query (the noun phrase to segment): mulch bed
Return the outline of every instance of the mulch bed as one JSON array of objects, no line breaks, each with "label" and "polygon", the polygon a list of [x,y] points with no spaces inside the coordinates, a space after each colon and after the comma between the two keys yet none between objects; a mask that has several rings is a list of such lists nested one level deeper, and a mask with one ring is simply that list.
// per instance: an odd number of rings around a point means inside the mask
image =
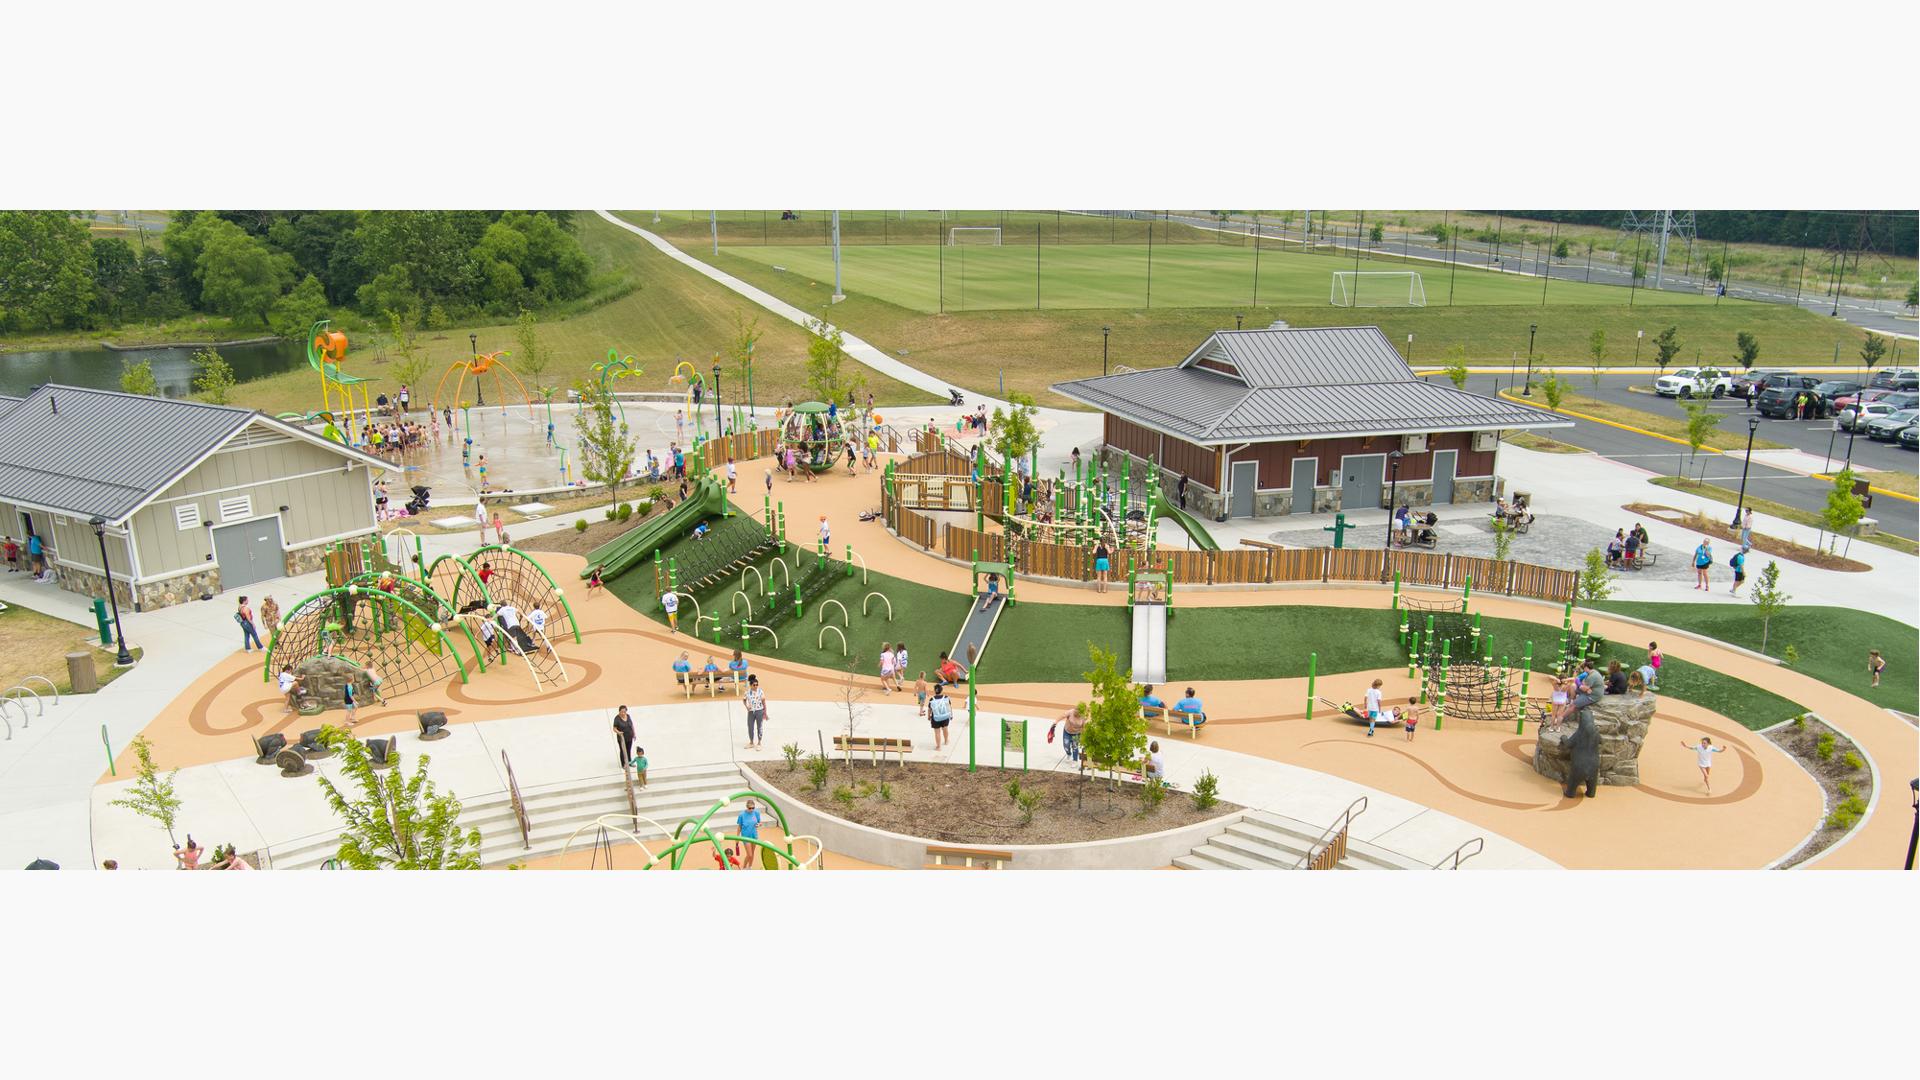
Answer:
[{"label": "mulch bed", "polygon": [[[1122,782],[1112,794],[1112,810],[1105,778],[1089,774],[1084,784],[1078,772],[1006,769],[984,764],[971,774],[965,766],[910,762],[876,766],[855,756],[851,784],[845,759],[836,759],[826,787],[812,791],[804,768],[789,772],[783,762],[755,763],[755,770],[781,793],[836,817],[871,827],[951,844],[1027,845],[1082,842],[1151,833],[1215,819],[1242,808],[1222,800],[1204,812],[1195,809],[1189,792],[1169,792],[1156,811],[1141,815],[1140,784]],[[1020,825],[1020,812],[1006,790],[1010,780],[1043,796],[1029,825]],[[854,799],[850,809],[834,798],[835,789],[874,785],[869,794]],[[891,798],[883,801],[877,790],[881,781],[891,785]]]},{"label": "mulch bed", "polygon": [[669,508],[671,497],[655,503],[649,513],[643,516],[636,512],[625,522],[593,519],[586,530],[570,528],[538,534],[514,545],[518,549],[531,552],[553,552],[584,556]]},{"label": "mulch bed", "polygon": [[[1770,740],[1797,759],[1822,786],[1827,814],[1820,829],[1807,844],[1778,868],[1785,869],[1806,861],[1841,840],[1855,826],[1834,821],[1833,812],[1850,794],[1865,804],[1871,802],[1873,787],[1871,771],[1864,764],[1852,768],[1844,761],[1848,752],[1859,754],[1851,741],[1816,718],[1807,715],[1799,727],[1794,723],[1784,724],[1762,733]],[[1833,735],[1831,754],[1823,760],[1819,754],[1819,744],[1823,735]]]},{"label": "mulch bed", "polygon": [[[1755,532],[1752,537],[1752,549],[1805,565],[1845,572],[1863,572],[1873,569],[1870,565]],[[1691,512],[1661,505],[1636,502],[1622,506],[1625,510],[1702,533],[1738,546],[1739,534],[1724,522],[1697,512]],[[1750,558],[1748,570],[1750,580],[1757,576],[1759,569]],[[1716,564],[1716,569],[1725,574],[1725,557],[1719,557]]]}]

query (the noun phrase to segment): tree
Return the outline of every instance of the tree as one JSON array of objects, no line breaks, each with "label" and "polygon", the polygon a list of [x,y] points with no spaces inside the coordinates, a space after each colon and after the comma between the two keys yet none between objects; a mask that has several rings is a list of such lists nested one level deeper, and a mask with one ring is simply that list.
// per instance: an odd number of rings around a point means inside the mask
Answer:
[{"label": "tree", "polygon": [[1560,239],[1555,246],[1553,250],[1553,258],[1563,260],[1569,257],[1570,251],[1568,241],[1564,239]]},{"label": "tree", "polygon": [[582,475],[590,480],[606,485],[610,498],[617,504],[619,489],[633,467],[638,452],[628,424],[617,408],[612,392],[595,381],[580,380],[575,383],[580,405],[574,416]]},{"label": "tree", "polygon": [[168,833],[169,841],[177,846],[174,831],[182,801],[175,795],[174,779],[178,772],[177,768],[161,776],[153,760],[151,742],[143,735],[135,737],[131,745],[138,761],[136,782],[124,798],[111,800],[110,805],[122,807],[153,820]]},{"label": "tree", "polygon": [[1435,241],[1437,245],[1446,245],[1451,234],[1451,230],[1447,224],[1443,222],[1434,225],[1432,231]]},{"label": "tree", "polygon": [[1669,325],[1654,338],[1657,352],[1656,361],[1662,371],[1674,358],[1682,348],[1678,335],[1677,325]]},{"label": "tree", "polygon": [[1616,575],[1607,565],[1605,556],[1600,549],[1589,549],[1585,557],[1584,567],[1579,574],[1576,595],[1581,602],[1603,601],[1611,596]]},{"label": "tree", "polygon": [[191,358],[196,373],[192,385],[194,390],[204,400],[213,404],[228,405],[231,389],[237,381],[231,367],[215,349],[208,347],[196,351]]},{"label": "tree", "polygon": [[65,211],[0,211],[0,331],[74,327],[83,325],[94,302],[93,254],[87,227]]},{"label": "tree", "polygon": [[1724,279],[1726,271],[1726,264],[1722,255],[1715,254],[1709,256],[1706,273],[1707,279],[1711,282],[1718,284]]},{"label": "tree", "polygon": [[805,384],[809,392],[820,402],[844,401],[849,392],[856,393],[867,385],[864,375],[857,372],[848,374],[842,370],[846,358],[843,333],[838,329],[817,320],[808,325],[812,338],[808,346],[808,356],[805,367]]},{"label": "tree", "polygon": [[1515,533],[1513,526],[1503,517],[1492,518],[1493,545],[1493,557],[1498,563],[1510,560]]},{"label": "tree", "polygon": [[522,309],[515,323],[514,332],[517,349],[512,358],[512,366],[537,386],[541,384],[541,377],[551,364],[551,352],[540,340],[536,319],[530,311]]},{"label": "tree", "polygon": [[1904,307],[1911,308],[1920,307],[1920,282],[1910,283],[1904,303]]},{"label": "tree", "polygon": [[1446,350],[1443,372],[1456,389],[1464,390],[1470,375],[1466,359],[1466,349],[1464,344],[1456,342]]},{"label": "tree", "polygon": [[277,300],[272,307],[268,322],[281,337],[298,340],[317,322],[327,318],[329,314],[326,294],[320,279],[309,273],[296,287]]},{"label": "tree", "polygon": [[116,237],[91,241],[94,309],[112,324],[117,324],[127,317],[136,317],[144,312],[147,289],[141,270],[141,258],[126,240]]},{"label": "tree", "polygon": [[1607,342],[1605,330],[1596,328],[1591,334],[1589,340],[1589,351],[1591,362],[1591,381],[1596,390],[1601,389],[1601,370],[1607,355]]},{"label": "tree", "polygon": [[206,241],[197,260],[195,273],[200,282],[202,302],[211,310],[232,317],[256,315],[263,325],[268,324],[275,302],[292,281],[292,258],[271,249],[264,243],[229,223],[224,231],[216,231]]},{"label": "tree", "polygon": [[1146,746],[1148,725],[1141,713],[1138,688],[1118,665],[1116,653],[1107,652],[1089,642],[1088,647],[1093,670],[1082,674],[1089,683],[1093,699],[1088,705],[1088,720],[1082,732],[1083,753],[1089,762],[1109,773],[1109,809],[1112,805],[1113,774],[1121,767],[1139,759]]},{"label": "tree", "polygon": [[1567,383],[1559,378],[1557,373],[1549,372],[1541,382],[1542,393],[1551,411],[1557,412],[1568,393],[1570,389]]},{"label": "tree", "polygon": [[1886,338],[1880,334],[1868,333],[1862,343],[1859,353],[1861,360],[1869,371],[1881,360],[1885,357],[1887,350]]},{"label": "tree", "polygon": [[734,367],[730,374],[736,377],[737,385],[742,386],[744,395],[746,373],[752,361],[756,343],[764,335],[758,325],[757,314],[750,319],[737,309],[734,313],[734,331],[727,343],[727,355]]},{"label": "tree", "polygon": [[1369,227],[1369,241],[1374,244],[1378,244],[1383,240],[1384,232],[1382,225],[1377,222]]},{"label": "tree", "polygon": [[1860,498],[1852,492],[1857,476],[1850,468],[1845,468],[1834,476],[1825,507],[1822,511],[1823,524],[1835,537],[1829,550],[1838,545],[1839,535],[1852,529],[1864,514],[1864,506]]},{"label": "tree", "polygon": [[1734,359],[1739,362],[1744,370],[1750,370],[1760,355],[1760,345],[1756,336],[1746,331],[1741,331],[1736,333],[1736,347],[1734,355]]},{"label": "tree", "polygon": [[845,758],[849,783],[854,780],[852,744],[859,724],[871,710],[865,703],[867,695],[859,676],[865,671],[860,653],[852,652],[843,659],[844,669],[836,695],[836,702],[844,709],[846,717],[845,730],[848,746],[848,751]]},{"label": "tree", "polygon": [[1766,649],[1771,619],[1782,613],[1791,597],[1780,590],[1780,569],[1777,561],[1771,560],[1758,576],[1749,596],[1763,622],[1763,633],[1760,650],[1764,654]]},{"label": "tree", "polygon": [[1696,459],[1699,452],[1725,415],[1714,411],[1705,403],[1692,400],[1682,400],[1680,404],[1686,413],[1686,439],[1691,451],[1689,465]]},{"label": "tree", "polygon": [[329,726],[323,727],[320,741],[338,757],[341,776],[359,789],[351,798],[324,775],[317,778],[330,806],[344,823],[337,858],[349,869],[388,869],[479,870],[481,837],[478,829],[461,830],[458,820],[462,807],[454,793],[438,793],[428,775],[429,755],[423,754],[410,778],[397,762],[385,773],[376,771],[366,744],[343,730]]},{"label": "tree", "polygon": [[150,361],[144,359],[136,363],[126,365],[121,376],[121,388],[123,392],[149,396],[158,396],[160,390]]},{"label": "tree", "polygon": [[992,413],[992,446],[995,453],[1016,462],[1024,461],[1034,448],[1040,445],[1040,437],[1034,422],[1037,410],[1033,397],[1023,391],[1015,390],[1008,393],[1009,409],[1005,411],[997,408]]}]

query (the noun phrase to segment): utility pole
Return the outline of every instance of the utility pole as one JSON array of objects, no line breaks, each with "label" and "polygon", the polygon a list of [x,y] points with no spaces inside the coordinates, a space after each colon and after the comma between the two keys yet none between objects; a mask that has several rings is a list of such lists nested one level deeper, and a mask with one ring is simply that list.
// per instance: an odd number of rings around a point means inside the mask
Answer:
[{"label": "utility pole", "polygon": [[1657,255],[1653,289],[1658,290],[1662,287],[1664,264],[1667,253],[1669,237],[1672,226],[1672,210],[1662,210],[1661,217],[1660,234]]},{"label": "utility pole", "polygon": [[833,210],[831,220],[833,257],[834,267],[834,290],[831,300],[836,303],[846,298],[842,287],[840,214],[838,210]]},{"label": "utility pole", "polygon": [[710,226],[712,242],[712,253],[717,256],[718,250],[717,210],[710,210]]}]

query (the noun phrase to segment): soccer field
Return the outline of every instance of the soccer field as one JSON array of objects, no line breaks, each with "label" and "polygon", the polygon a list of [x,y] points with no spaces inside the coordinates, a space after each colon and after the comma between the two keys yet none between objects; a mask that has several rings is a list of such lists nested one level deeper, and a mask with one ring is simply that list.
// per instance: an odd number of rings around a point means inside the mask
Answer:
[{"label": "soccer field", "polygon": [[[1148,244],[1019,243],[1016,229],[1006,229],[1003,244],[842,244],[843,289],[921,312],[1025,309],[1166,308],[1329,305],[1332,274],[1355,269],[1354,259],[1282,250],[1281,244],[1263,245],[1258,255],[1257,299],[1253,246],[1182,243]],[[1362,273],[1408,269],[1420,272],[1428,308],[1449,306],[1449,286],[1453,306],[1540,305],[1542,279],[1469,267],[1362,259]],[[725,252],[830,285],[834,271],[830,247],[791,244],[725,245]],[[1549,305],[1623,305],[1627,289],[1555,280],[1547,285]],[[1360,308],[1371,308],[1374,295],[1405,308],[1406,278],[1361,278]],[[1711,297],[1665,291],[1657,296],[1662,305],[1712,304]]]}]

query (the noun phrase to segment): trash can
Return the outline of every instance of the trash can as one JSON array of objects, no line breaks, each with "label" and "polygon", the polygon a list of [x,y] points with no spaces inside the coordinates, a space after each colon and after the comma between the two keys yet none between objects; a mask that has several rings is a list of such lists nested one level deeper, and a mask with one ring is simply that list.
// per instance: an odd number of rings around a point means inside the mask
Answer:
[{"label": "trash can", "polygon": [[92,602],[93,611],[95,615],[100,645],[105,646],[113,644],[113,640],[106,601],[101,598],[95,597]]},{"label": "trash can", "polygon": [[1863,479],[1857,479],[1853,482],[1852,493],[1861,499],[1863,508],[1871,510],[1872,502],[1872,497],[1870,481]]}]

